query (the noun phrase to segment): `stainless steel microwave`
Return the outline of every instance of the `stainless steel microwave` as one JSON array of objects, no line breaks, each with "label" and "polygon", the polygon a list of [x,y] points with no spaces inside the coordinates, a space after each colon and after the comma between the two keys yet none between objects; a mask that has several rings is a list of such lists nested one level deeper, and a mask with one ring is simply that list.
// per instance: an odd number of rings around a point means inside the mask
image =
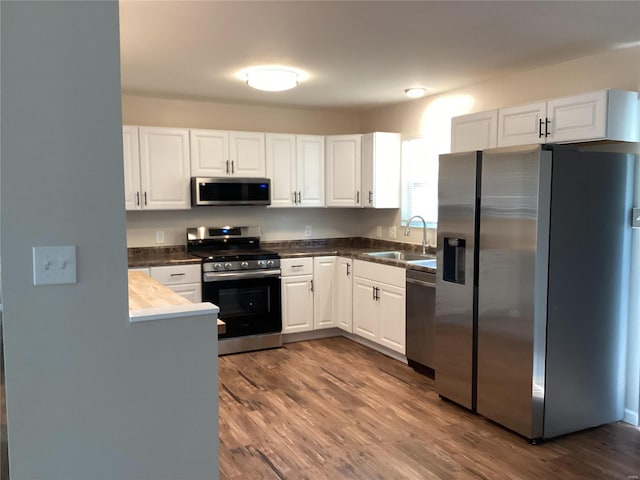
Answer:
[{"label": "stainless steel microwave", "polygon": [[191,200],[192,206],[207,206],[242,205],[270,205],[270,179],[266,178],[211,177],[191,177]]}]

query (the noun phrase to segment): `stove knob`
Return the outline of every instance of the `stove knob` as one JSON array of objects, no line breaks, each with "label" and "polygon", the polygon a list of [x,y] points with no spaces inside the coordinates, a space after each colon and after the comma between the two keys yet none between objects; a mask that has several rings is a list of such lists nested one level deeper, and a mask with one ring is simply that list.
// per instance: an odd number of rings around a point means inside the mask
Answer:
[{"label": "stove knob", "polygon": [[263,260],[258,260],[257,262],[257,266],[260,268],[265,268],[266,266],[266,262]]},{"label": "stove knob", "polygon": [[216,263],[213,265],[214,269],[215,270],[219,270],[223,267],[222,266],[220,263]]},{"label": "stove knob", "polygon": [[268,260],[266,263],[267,266],[273,266],[274,262],[272,260]]},{"label": "stove knob", "polygon": [[242,262],[241,263],[241,268],[248,268],[249,264],[248,262],[244,261]]},{"label": "stove knob", "polygon": [[224,268],[227,269],[227,270],[232,268],[232,264],[228,262],[224,264]]}]

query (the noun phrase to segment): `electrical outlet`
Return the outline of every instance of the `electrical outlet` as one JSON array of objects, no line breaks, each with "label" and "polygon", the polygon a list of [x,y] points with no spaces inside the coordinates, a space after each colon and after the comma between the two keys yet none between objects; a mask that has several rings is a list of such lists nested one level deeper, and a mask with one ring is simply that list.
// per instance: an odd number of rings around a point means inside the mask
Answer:
[{"label": "electrical outlet", "polygon": [[304,233],[305,237],[311,237],[312,233],[312,227],[308,225],[305,227]]},{"label": "electrical outlet", "polygon": [[161,244],[165,242],[165,232],[163,231],[156,231],[156,242],[157,244]]},{"label": "electrical outlet", "polygon": [[388,229],[388,234],[389,238],[394,239],[396,239],[396,226],[390,226]]},{"label": "electrical outlet", "polygon": [[76,284],[76,246],[43,246],[41,247],[33,247],[33,285],[70,284]]},{"label": "electrical outlet", "polygon": [[382,238],[383,237],[383,233],[382,226],[377,226],[376,229],[376,235],[378,238]]}]

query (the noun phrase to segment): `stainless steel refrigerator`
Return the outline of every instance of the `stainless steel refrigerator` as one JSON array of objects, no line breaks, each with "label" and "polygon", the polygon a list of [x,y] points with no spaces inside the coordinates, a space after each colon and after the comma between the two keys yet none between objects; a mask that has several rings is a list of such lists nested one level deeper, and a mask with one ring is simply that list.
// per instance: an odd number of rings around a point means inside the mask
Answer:
[{"label": "stainless steel refrigerator", "polygon": [[571,146],[531,146],[519,148],[441,155],[439,171],[439,210],[436,293],[436,389],[439,395],[472,410],[532,440],[549,438],[621,419],[623,415],[626,322],[627,322],[632,187],[635,155],[585,152]]}]

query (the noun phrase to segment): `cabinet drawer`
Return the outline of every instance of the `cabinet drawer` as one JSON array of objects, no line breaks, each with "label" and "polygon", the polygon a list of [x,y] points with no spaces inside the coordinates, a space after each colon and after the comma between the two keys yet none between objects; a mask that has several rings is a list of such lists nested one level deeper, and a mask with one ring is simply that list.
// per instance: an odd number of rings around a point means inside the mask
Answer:
[{"label": "cabinet drawer", "polygon": [[201,281],[201,268],[200,264],[194,264],[192,265],[182,265],[172,266],[150,267],[150,276],[164,285],[170,285],[190,283],[197,283]]},{"label": "cabinet drawer", "polygon": [[313,258],[309,257],[303,258],[297,258],[281,259],[281,268],[282,276],[300,275],[313,273]]},{"label": "cabinet drawer", "polygon": [[375,282],[383,283],[404,288],[405,286],[406,270],[403,268],[371,262],[359,260],[354,260],[354,276],[369,279]]}]

